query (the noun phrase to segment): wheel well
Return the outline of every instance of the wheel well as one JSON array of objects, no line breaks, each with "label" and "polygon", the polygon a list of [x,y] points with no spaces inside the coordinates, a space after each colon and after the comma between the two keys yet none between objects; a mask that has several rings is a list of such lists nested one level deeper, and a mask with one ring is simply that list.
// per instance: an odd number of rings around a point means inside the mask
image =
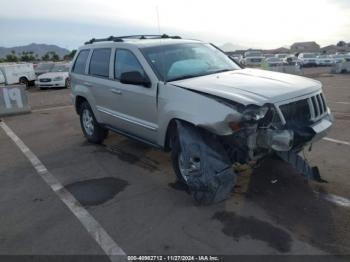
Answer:
[{"label": "wheel well", "polygon": [[22,76],[19,78],[19,82],[21,82],[21,80],[25,80],[28,81],[28,78],[24,76]]},{"label": "wheel well", "polygon": [[75,107],[77,114],[80,114],[81,106],[84,103],[82,102],[87,102],[86,98],[85,98],[81,96],[77,96],[75,102]]},{"label": "wheel well", "polygon": [[171,151],[172,147],[171,142],[172,137],[177,134],[177,125],[176,121],[186,122],[187,123],[191,125],[195,125],[194,124],[184,120],[180,119],[174,119],[176,118],[172,119],[171,120],[168,125],[166,133],[164,147],[164,151],[167,152]]}]

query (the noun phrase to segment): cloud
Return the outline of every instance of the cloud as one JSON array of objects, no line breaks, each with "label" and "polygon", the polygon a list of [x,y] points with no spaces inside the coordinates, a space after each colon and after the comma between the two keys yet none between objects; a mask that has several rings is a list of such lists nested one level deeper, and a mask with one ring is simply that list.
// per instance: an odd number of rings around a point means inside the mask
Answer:
[{"label": "cloud", "polygon": [[[290,0],[286,1],[274,0],[247,0],[241,1],[219,0],[215,1],[183,0],[130,0],[126,1],[104,0],[52,0],[48,1],[38,0],[25,1],[19,0],[12,0],[1,6],[0,16],[5,23],[1,23],[0,32],[4,31],[3,27],[15,27],[9,21],[18,21],[38,25],[39,21],[48,25],[39,31],[24,24],[25,31],[18,26],[13,31],[21,40],[25,36],[33,42],[37,38],[47,37],[54,40],[55,36],[51,33],[56,31],[57,39],[73,43],[73,39],[81,39],[90,36],[106,36],[113,34],[156,33],[160,30],[169,34],[179,34],[186,37],[198,38],[219,43],[232,42],[240,45],[256,47],[276,47],[298,41],[316,40],[322,44],[329,44],[341,39],[350,40],[350,5],[348,0]],[[26,12],[26,20],[20,19],[18,15],[18,5]],[[8,38],[0,40],[10,42],[15,39],[12,35]],[[73,36],[69,30],[63,31],[70,26],[75,29]]]}]

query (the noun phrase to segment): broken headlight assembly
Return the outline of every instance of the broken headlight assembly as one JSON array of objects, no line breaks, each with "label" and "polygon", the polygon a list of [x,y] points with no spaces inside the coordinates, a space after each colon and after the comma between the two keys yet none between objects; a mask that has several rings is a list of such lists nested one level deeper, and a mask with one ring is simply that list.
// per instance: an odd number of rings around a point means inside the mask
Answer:
[{"label": "broken headlight assembly", "polygon": [[267,106],[263,106],[261,107],[253,105],[249,105],[251,106],[247,106],[245,110],[243,111],[242,116],[243,121],[251,122],[251,121],[255,122],[260,120],[263,119],[269,110],[269,107]]}]

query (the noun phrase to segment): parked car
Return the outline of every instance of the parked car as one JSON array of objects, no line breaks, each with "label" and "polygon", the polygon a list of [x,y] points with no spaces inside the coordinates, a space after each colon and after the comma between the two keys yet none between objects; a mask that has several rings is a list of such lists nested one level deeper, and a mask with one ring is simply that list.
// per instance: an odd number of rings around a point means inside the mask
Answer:
[{"label": "parked car", "polygon": [[0,70],[2,73],[5,79],[5,84],[9,85],[14,84],[18,84],[18,83],[26,85],[27,87],[32,84],[34,84],[35,79],[35,75],[33,67],[33,64],[29,63],[0,63]]},{"label": "parked car", "polygon": [[240,63],[241,63],[241,62],[243,58],[243,56],[241,55],[231,55],[230,58],[235,60],[235,62]]},{"label": "parked car", "polygon": [[300,65],[300,61],[296,56],[292,55],[290,55],[286,56],[283,60],[283,63],[287,65]]},{"label": "parked car", "polygon": [[263,63],[265,63],[268,67],[272,67],[281,66],[283,65],[283,63],[282,59],[276,57],[272,57],[270,58],[266,58]]},{"label": "parked car", "polygon": [[299,60],[302,67],[308,67],[317,66],[317,58],[315,53],[300,53],[298,57]]},{"label": "parked car", "polygon": [[53,62],[42,62],[38,64],[35,67],[35,72],[36,76],[38,76],[42,74],[50,72],[55,65],[55,63]]},{"label": "parked car", "polygon": [[69,73],[70,64],[64,63],[56,63],[53,67],[50,72],[42,74],[37,77],[37,81],[34,83],[41,89],[56,88],[63,87],[67,88],[70,86],[70,82]]},{"label": "parked car", "polygon": [[332,117],[323,94],[321,82],[298,76],[256,69],[242,68],[213,45],[199,41],[181,39],[164,35],[151,39],[144,36],[130,38],[120,37],[111,37],[104,39],[92,39],[78,49],[70,72],[72,96],[80,121],[83,134],[90,143],[101,143],[107,136],[109,130],[125,135],[166,151],[171,151],[172,164],[179,181],[187,184],[194,198],[197,202],[206,204],[221,201],[230,195],[235,182],[235,174],[231,165],[237,162],[244,163],[260,160],[273,153],[298,158],[298,166],[307,164],[297,153],[311,143],[315,142],[325,136],[332,124]]},{"label": "parked car", "polygon": [[342,54],[333,54],[335,55],[331,55],[332,60],[333,58],[334,63],[341,63],[345,61],[345,56]]},{"label": "parked car", "polygon": [[263,54],[263,56],[265,59],[268,58],[275,57],[275,55],[273,54]]},{"label": "parked car", "polygon": [[245,66],[250,67],[260,67],[262,62],[264,59],[264,58],[263,54],[259,51],[248,51],[244,53],[244,57],[242,60],[242,62]]},{"label": "parked car", "polygon": [[318,58],[317,59],[316,62],[318,66],[332,66],[334,64],[334,60],[331,56],[327,55],[320,55],[316,57]]},{"label": "parked car", "polygon": [[285,58],[290,55],[286,53],[282,53],[280,54],[276,54],[275,57],[283,60]]}]

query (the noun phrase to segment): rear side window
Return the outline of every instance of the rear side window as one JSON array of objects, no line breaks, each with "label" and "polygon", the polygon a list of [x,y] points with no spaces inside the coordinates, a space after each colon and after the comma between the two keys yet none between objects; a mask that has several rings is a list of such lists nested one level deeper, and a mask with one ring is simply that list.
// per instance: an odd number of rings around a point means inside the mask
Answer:
[{"label": "rear side window", "polygon": [[115,79],[120,79],[121,74],[124,73],[128,72],[137,71],[141,73],[141,75],[145,76],[144,70],[138,61],[134,54],[127,50],[121,49],[116,51],[115,60],[114,75]]},{"label": "rear side window", "polygon": [[89,74],[93,75],[94,76],[104,77],[108,78],[109,76],[109,67],[110,61],[111,49],[107,48],[102,48],[104,49],[95,49],[93,52],[90,62]]},{"label": "rear side window", "polygon": [[87,60],[90,50],[82,50],[78,55],[78,56],[75,62],[73,70],[74,73],[83,74],[85,73],[85,69]]}]

